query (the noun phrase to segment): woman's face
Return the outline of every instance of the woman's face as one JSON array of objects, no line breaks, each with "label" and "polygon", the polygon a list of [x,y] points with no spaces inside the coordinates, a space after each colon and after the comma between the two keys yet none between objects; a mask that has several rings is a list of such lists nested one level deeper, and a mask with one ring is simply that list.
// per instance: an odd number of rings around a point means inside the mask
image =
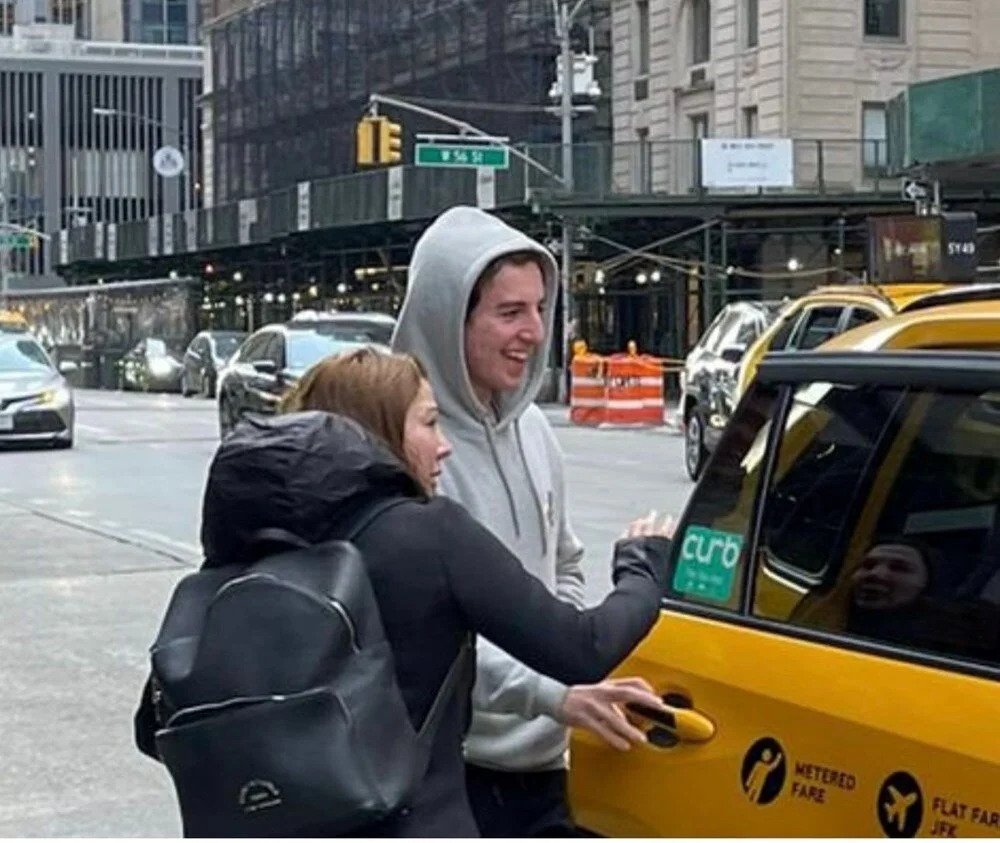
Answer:
[{"label": "woman's face", "polygon": [[888,610],[900,608],[914,602],[928,585],[928,570],[921,553],[915,548],[901,544],[880,544],[871,548],[853,575],[854,599],[857,606],[863,609]]},{"label": "woman's face", "polygon": [[451,445],[443,435],[438,424],[438,409],[429,382],[423,380],[416,396],[407,411],[404,427],[404,452],[410,469],[428,493],[433,493],[436,489],[442,463],[451,453]]}]

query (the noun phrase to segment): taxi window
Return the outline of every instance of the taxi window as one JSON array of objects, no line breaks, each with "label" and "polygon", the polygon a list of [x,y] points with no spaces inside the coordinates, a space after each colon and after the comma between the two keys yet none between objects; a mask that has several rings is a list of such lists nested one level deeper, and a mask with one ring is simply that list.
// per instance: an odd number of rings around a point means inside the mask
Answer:
[{"label": "taxi window", "polygon": [[797,332],[792,344],[797,350],[810,350],[815,348],[835,336],[844,310],[842,307],[818,307],[808,310],[802,325]]},{"label": "taxi window", "polygon": [[776,411],[779,393],[775,387],[758,383],[752,389],[727,427],[689,503],[673,544],[669,597],[676,600],[738,611],[741,603],[754,511],[764,465],[771,420]]},{"label": "taxi window", "polygon": [[786,491],[784,499],[766,498],[755,576],[754,615],[925,655],[941,656],[1000,667],[1000,394],[892,388],[844,388],[818,383],[798,391],[814,390],[811,406],[800,401],[784,430],[774,489]]}]

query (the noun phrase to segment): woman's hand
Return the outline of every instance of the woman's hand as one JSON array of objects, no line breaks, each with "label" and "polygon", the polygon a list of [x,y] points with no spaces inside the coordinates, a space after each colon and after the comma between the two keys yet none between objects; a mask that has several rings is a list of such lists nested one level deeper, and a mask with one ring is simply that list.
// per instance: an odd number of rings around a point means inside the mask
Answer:
[{"label": "woman's hand", "polygon": [[651,510],[646,516],[633,520],[628,526],[621,538],[632,538],[648,536],[658,536],[672,539],[677,526],[677,520],[669,514],[665,515],[661,523],[657,524],[657,510]]}]

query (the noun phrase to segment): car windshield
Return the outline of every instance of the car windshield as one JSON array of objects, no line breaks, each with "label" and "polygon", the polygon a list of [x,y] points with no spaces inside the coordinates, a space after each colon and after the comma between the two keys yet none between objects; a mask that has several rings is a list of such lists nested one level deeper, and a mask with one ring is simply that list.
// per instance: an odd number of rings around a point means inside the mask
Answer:
[{"label": "car windshield", "polygon": [[0,339],[0,371],[7,372],[21,372],[52,371],[52,366],[43,348],[33,339],[23,337],[18,339]]},{"label": "car windshield", "polygon": [[235,334],[231,335],[216,335],[212,338],[216,357],[223,359],[228,359],[238,350],[246,335]]},{"label": "car windshield", "polygon": [[358,317],[339,318],[325,322],[321,321],[315,325],[315,330],[319,333],[332,335],[342,340],[363,344],[376,343],[386,345],[390,343],[393,330],[393,323]]},{"label": "car windshield", "polygon": [[354,335],[347,331],[347,339],[340,334],[326,331],[320,332],[312,330],[289,331],[288,339],[287,368],[293,370],[305,370],[324,357],[351,350],[366,345],[365,341],[352,341]]}]

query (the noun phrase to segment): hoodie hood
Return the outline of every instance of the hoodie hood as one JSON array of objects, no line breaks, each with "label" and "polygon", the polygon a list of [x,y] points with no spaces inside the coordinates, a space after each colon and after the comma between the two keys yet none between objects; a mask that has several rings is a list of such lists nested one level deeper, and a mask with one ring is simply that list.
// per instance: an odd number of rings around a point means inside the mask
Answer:
[{"label": "hoodie hood", "polygon": [[251,417],[242,423],[221,443],[210,466],[204,497],[201,538],[206,559],[203,567],[217,567],[234,564],[245,565],[253,561],[252,538],[257,531],[268,528],[285,530],[314,545],[337,537],[355,514],[384,497],[421,497],[420,488],[390,451],[352,420],[324,412],[311,411],[267,417]]},{"label": "hoodie hood", "polygon": [[502,255],[520,251],[529,251],[538,255],[543,271],[546,298],[545,339],[532,358],[519,389],[497,395],[497,428],[502,429],[519,416],[534,399],[542,382],[552,338],[553,318],[558,289],[558,270],[552,255],[539,243],[493,216],[476,208],[459,206],[446,211],[423,233],[414,250],[409,269],[407,292],[392,342],[393,350],[413,354],[426,366],[442,414],[456,422],[469,418],[480,425],[488,413],[473,392],[465,361],[464,346],[465,318],[468,302],[477,279],[491,262]]}]

